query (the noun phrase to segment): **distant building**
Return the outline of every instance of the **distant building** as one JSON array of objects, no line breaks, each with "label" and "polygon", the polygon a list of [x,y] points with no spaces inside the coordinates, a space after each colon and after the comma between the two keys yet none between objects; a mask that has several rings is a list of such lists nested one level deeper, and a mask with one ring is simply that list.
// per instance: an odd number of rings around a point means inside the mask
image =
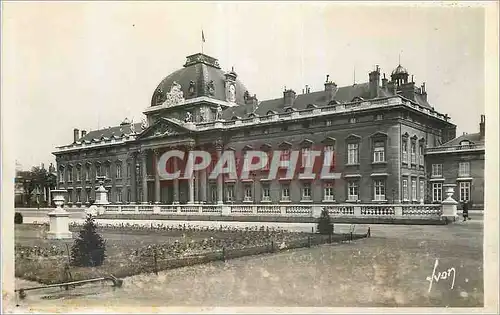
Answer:
[{"label": "distant building", "polygon": [[484,178],[485,156],[485,116],[481,115],[478,133],[464,134],[445,143],[443,145],[432,148],[426,149],[427,174],[430,184],[430,201],[434,202],[438,202],[446,198],[443,188],[443,184],[456,184],[454,199],[458,201],[470,201],[473,208],[484,208]]},{"label": "distant building", "polygon": [[[57,162],[58,186],[68,190],[70,203],[85,203],[95,198],[96,175],[106,175],[105,186],[113,203],[157,202],[165,204],[178,203],[252,202],[293,203],[307,202],[418,203],[428,199],[426,149],[437,147],[455,138],[456,126],[450,122],[450,117],[435,110],[428,102],[425,84],[417,87],[406,69],[399,65],[391,72],[390,80],[381,74],[378,66],[368,74],[368,82],[339,87],[327,76],[322,91],[311,91],[307,85],[301,95],[286,87],[281,98],[261,101],[245,87],[234,70],[223,72],[215,58],[202,54],[189,55],[183,67],[164,78],[153,92],[150,106],[143,111],[147,119],[141,123],[125,120],[118,126],[87,132],[74,129],[74,143],[58,147],[54,154]],[[268,169],[256,172],[250,180],[209,179],[206,171],[197,172],[192,179],[162,180],[154,168],[162,153],[173,148],[185,150],[198,149],[207,150],[216,155],[226,150],[241,152],[248,150],[281,151],[281,165],[286,165],[292,149],[300,151],[299,164],[307,164],[307,151],[313,147],[334,152],[335,170],[343,175],[340,179],[287,179],[282,177],[266,181]]]}]

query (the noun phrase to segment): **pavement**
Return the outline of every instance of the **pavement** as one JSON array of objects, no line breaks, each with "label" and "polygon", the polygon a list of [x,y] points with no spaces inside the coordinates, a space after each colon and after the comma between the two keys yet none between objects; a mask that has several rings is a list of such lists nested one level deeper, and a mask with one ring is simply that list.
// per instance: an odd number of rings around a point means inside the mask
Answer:
[{"label": "pavement", "polygon": [[[76,312],[85,306],[101,309],[105,306],[113,308],[117,311],[128,311],[135,307],[148,307],[145,312],[152,311],[151,307],[234,307],[239,306],[286,307],[373,307],[382,306],[415,307],[479,307],[483,305],[484,292],[483,269],[483,221],[478,219],[444,226],[418,226],[370,225],[372,237],[347,244],[321,246],[312,248],[287,251],[275,254],[255,256],[160,272],[158,276],[146,274],[125,278],[123,288],[117,289],[101,285],[88,286],[68,291],[56,289],[29,292],[27,298],[20,303],[20,309],[25,308],[35,311],[51,310]],[[433,273],[448,272],[453,267],[455,279],[441,279],[430,284]],[[27,287],[35,284],[17,278],[16,287]],[[348,230],[351,225],[335,225],[337,230]],[[356,225],[356,229],[365,230],[368,226]],[[438,267],[432,270],[438,260]]]}]

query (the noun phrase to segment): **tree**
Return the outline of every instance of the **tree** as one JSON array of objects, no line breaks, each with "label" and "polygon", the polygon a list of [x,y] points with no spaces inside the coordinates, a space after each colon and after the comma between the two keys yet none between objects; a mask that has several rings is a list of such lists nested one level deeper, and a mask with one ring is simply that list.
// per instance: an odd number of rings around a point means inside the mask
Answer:
[{"label": "tree", "polygon": [[320,217],[318,220],[318,224],[317,229],[319,233],[325,235],[329,235],[333,233],[333,225],[327,209],[323,209]]},{"label": "tree", "polygon": [[97,232],[97,226],[94,219],[91,215],[88,215],[84,225],[80,231],[78,236],[73,245],[71,251],[71,265],[74,266],[93,267],[102,265],[106,257],[105,250],[106,242]]},{"label": "tree", "polygon": [[34,166],[30,171],[21,171],[17,172],[16,178],[16,182],[21,184],[24,196],[23,200],[25,204],[30,205],[32,204],[33,193],[38,187],[38,193],[43,194],[47,188],[49,190],[56,187],[56,176],[43,167]]}]

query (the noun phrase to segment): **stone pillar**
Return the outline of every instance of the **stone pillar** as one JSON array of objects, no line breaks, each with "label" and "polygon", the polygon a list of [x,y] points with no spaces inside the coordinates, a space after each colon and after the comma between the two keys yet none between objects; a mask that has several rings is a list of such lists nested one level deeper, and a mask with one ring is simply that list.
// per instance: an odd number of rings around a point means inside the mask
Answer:
[{"label": "stone pillar", "polygon": [[148,195],[147,176],[147,152],[148,151],[144,150],[140,153],[141,160],[142,180],[142,190],[143,198],[142,203],[144,204],[148,203]]},{"label": "stone pillar", "polygon": [[447,184],[443,185],[443,189],[444,188],[447,195],[447,198],[443,201],[442,202],[442,217],[452,221],[456,221],[457,217],[457,208],[458,202],[453,199],[454,189],[457,186],[454,184]]},{"label": "stone pillar", "polygon": [[[195,200],[194,195],[194,171],[192,175],[188,178],[189,194],[189,199],[188,203],[190,204],[194,204]],[[186,147],[187,149],[187,154],[195,147],[193,146],[195,145],[191,144]],[[193,167],[194,161],[193,161],[188,158],[187,161],[191,164],[186,167],[192,169]]]},{"label": "stone pillar", "polygon": [[[173,181],[173,204],[178,204],[179,202],[179,180],[178,178],[174,178]],[[173,158],[172,160],[173,166],[173,171],[171,172],[175,173],[178,169],[178,163],[177,158]]]},{"label": "stone pillar", "polygon": [[207,192],[208,186],[207,177],[207,173],[206,169],[204,169],[200,171],[199,174],[200,180],[199,178],[200,184],[200,199],[202,203],[206,203],[207,201]]},{"label": "stone pillar", "polygon": [[65,200],[64,195],[68,192],[65,190],[53,190],[52,193],[54,202],[56,206],[56,209],[48,214],[50,223],[50,229],[47,235],[47,239],[72,239],[72,234],[69,230],[69,213],[63,209],[64,202]]},{"label": "stone pillar", "polygon": [[160,153],[158,149],[154,149],[154,158],[155,164],[154,162],[154,167],[153,171],[155,175],[155,203],[158,204],[160,203],[160,178],[158,170],[158,166]]},{"label": "stone pillar", "polygon": [[127,160],[127,164],[130,163],[130,174],[128,174],[130,182],[131,195],[130,198],[129,202],[137,202],[138,197],[137,194],[138,189],[137,184],[137,177],[136,163],[137,165],[136,158],[136,152],[134,152],[129,155]]},{"label": "stone pillar", "polygon": [[[220,175],[217,178],[217,204],[223,204],[223,177],[224,176]],[[217,153],[217,163],[221,160],[222,150],[223,144],[221,140],[217,140],[215,144],[216,149]]]}]

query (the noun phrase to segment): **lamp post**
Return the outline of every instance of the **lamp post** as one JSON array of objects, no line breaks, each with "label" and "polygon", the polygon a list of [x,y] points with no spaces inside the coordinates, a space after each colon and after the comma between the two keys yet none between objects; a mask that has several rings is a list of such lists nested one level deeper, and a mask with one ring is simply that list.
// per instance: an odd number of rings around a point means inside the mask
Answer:
[{"label": "lamp post", "polygon": [[252,178],[253,192],[252,197],[253,195],[253,202],[255,205],[256,201],[256,194],[255,196],[256,191],[255,184],[255,180],[256,174],[254,173],[252,173]]}]

